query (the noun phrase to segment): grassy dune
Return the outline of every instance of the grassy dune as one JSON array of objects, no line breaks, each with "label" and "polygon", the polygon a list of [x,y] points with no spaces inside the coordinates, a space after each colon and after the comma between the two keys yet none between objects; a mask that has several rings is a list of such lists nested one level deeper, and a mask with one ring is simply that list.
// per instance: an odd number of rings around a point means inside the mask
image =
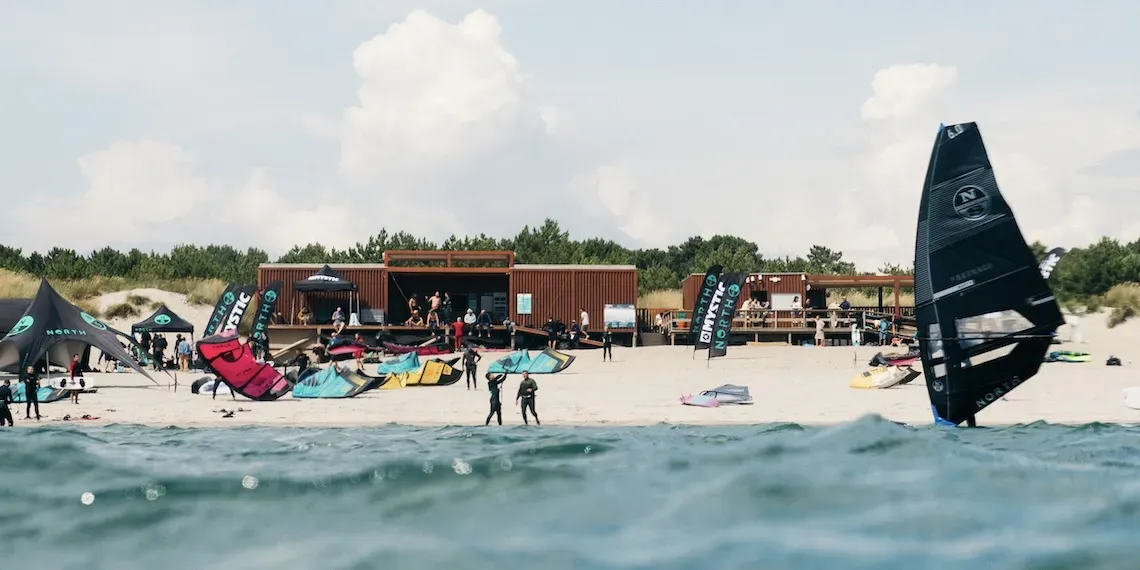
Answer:
[{"label": "grassy dune", "polygon": [[1140,283],[1125,283],[1113,287],[1104,295],[1104,304],[1112,309],[1108,319],[1107,324],[1110,328],[1120,324],[1140,314]]},{"label": "grassy dune", "polygon": [[[96,298],[102,294],[144,288],[152,288],[186,295],[188,302],[192,304],[209,305],[215,302],[226,286],[224,282],[217,280],[189,279],[133,279],[97,277],[83,280],[51,280],[52,286],[64,297],[92,315],[105,316],[109,318],[135,316],[145,309],[153,309],[157,305],[146,296],[130,295],[125,303],[109,307],[106,315],[100,315],[95,302]],[[0,269],[0,298],[33,298],[39,287],[40,279],[35,276]]]}]

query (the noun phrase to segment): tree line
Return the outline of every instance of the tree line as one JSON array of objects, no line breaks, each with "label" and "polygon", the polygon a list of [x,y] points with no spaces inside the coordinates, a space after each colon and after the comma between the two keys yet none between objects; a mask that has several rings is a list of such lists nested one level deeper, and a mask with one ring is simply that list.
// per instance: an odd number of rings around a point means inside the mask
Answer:
[{"label": "tree line", "polygon": [[[274,261],[281,263],[380,263],[385,250],[514,250],[517,264],[620,264],[638,267],[641,292],[679,288],[682,280],[692,273],[703,273],[710,265],[721,264],[727,272],[740,271],[772,273],[801,272],[820,274],[911,274],[913,268],[885,263],[874,271],[861,271],[839,251],[814,244],[804,256],[765,257],[756,243],[735,236],[691,237],[682,243],[662,249],[630,249],[610,240],[594,238],[575,240],[552,219],[538,226],[524,228],[513,237],[451,236],[439,244],[406,232],[389,233],[385,230],[347,249],[330,248],[317,243],[295,246]],[[54,248],[45,254],[0,245],[0,268],[58,279],[76,280],[100,276],[147,279],[211,278],[226,281],[255,282],[257,265],[272,261],[266,252],[254,247],[243,251],[227,245],[179,245],[166,253],[133,249],[125,253],[108,247],[85,254],[70,249]],[[1140,240],[1126,244],[1106,238],[1088,246],[1070,250],[1055,270],[1051,281],[1059,298],[1078,301],[1105,294],[1115,284],[1140,281]],[[1033,243],[1032,248],[1041,260],[1047,249],[1043,243]]]}]

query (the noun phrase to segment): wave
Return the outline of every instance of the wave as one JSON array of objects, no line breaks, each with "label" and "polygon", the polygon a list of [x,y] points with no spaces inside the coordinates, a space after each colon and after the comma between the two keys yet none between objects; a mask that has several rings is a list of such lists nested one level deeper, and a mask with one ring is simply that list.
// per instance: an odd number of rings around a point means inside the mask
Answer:
[{"label": "wave", "polygon": [[156,428],[120,425],[84,429],[50,426],[0,432],[0,532],[9,555],[47,568],[310,568],[435,567],[495,568],[525,565],[584,568],[942,568],[955,563],[994,568],[1132,568],[1139,551],[1133,540],[1140,522],[1140,428],[1097,424],[1066,426],[1038,423],[995,429],[909,428],[872,416],[847,424],[825,428],[785,424],[715,428],[671,425],[611,428],[462,427],[422,428],[392,425],[350,429],[241,427],[210,429]]}]

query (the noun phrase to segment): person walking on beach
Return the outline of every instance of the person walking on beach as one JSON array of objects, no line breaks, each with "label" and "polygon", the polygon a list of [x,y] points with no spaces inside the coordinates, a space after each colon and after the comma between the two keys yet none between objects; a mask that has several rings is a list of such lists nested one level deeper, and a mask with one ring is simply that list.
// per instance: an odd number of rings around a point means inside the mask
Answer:
[{"label": "person walking on beach", "polygon": [[179,368],[181,372],[188,373],[192,351],[189,343],[187,339],[179,335],[176,345],[176,352],[179,363]]},{"label": "person walking on beach", "polygon": [[497,416],[498,425],[503,425],[502,420],[501,395],[501,387],[506,379],[506,374],[496,374],[487,378],[490,392],[490,411],[484,424],[488,426],[493,416]]},{"label": "person walking on beach", "polygon": [[31,420],[31,412],[34,406],[37,421],[41,419],[39,408],[38,394],[39,384],[38,376],[33,365],[28,365],[21,381],[23,382],[25,390],[26,414],[25,419]]},{"label": "person walking on beach", "polygon": [[541,425],[535,406],[536,393],[538,388],[536,383],[530,376],[528,372],[524,371],[522,375],[523,377],[516,398],[516,405],[521,402],[521,413],[525,424],[529,425],[527,414],[528,407],[533,416],[537,425]]},{"label": "person walking on beach", "polygon": [[474,387],[477,391],[477,363],[481,360],[481,356],[472,346],[468,346],[463,353],[463,363],[467,386],[468,391]]},{"label": "person walking on beach", "polygon": [[613,361],[612,350],[612,334],[608,326],[605,326],[602,334],[603,354],[603,362],[605,362],[608,354],[610,363]]},{"label": "person walking on beach", "polygon": [[14,420],[8,405],[12,402],[12,395],[9,379],[5,379],[0,387],[0,427],[4,427],[5,423],[9,426],[14,426]]}]

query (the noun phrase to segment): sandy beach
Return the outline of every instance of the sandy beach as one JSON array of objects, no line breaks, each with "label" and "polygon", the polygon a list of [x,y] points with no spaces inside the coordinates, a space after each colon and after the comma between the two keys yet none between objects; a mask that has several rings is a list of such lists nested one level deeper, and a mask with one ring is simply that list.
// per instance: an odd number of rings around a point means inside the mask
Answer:
[{"label": "sandy beach", "polygon": [[[544,425],[749,424],[779,422],[832,425],[875,413],[891,420],[920,425],[933,421],[922,377],[908,385],[884,390],[861,390],[848,387],[852,377],[863,371],[879,347],[796,347],[774,346],[732,346],[727,357],[706,362],[703,352],[694,357],[691,346],[615,348],[615,361],[603,363],[600,350],[568,351],[578,357],[571,367],[560,374],[535,376],[540,387],[537,408]],[[218,396],[218,400],[190,393],[190,383],[202,373],[181,374],[176,392],[168,375],[156,374],[160,388],[138,373],[88,374],[99,389],[97,394],[84,394],[78,406],[65,401],[41,405],[46,421],[89,414],[100,419],[76,424],[129,423],[163,426],[271,425],[276,426],[358,426],[394,423],[413,425],[481,425],[488,409],[488,393],[480,371],[480,389],[471,392],[461,383],[445,387],[412,387],[400,390],[370,392],[350,400],[295,400],[288,396],[272,403]],[[1105,314],[1084,316],[1079,324],[1083,341],[1056,347],[1091,353],[1092,363],[1044,363],[1039,375],[978,415],[980,425],[1004,425],[1037,421],[1074,424],[1094,422],[1136,423],[1140,412],[1123,406],[1123,389],[1140,384],[1130,352],[1140,338],[1140,324],[1132,321],[1109,330],[1105,325]],[[749,386],[755,404],[708,409],[680,405],[679,397],[726,383]],[[189,306],[169,293],[144,291],[153,298],[167,303],[193,322],[204,322],[207,309]],[[521,424],[519,410],[512,402],[520,377],[512,375],[504,386],[504,419],[506,424]],[[1106,367],[1103,362],[1112,354],[1125,361],[1122,367]],[[504,353],[485,352],[481,370]],[[215,410],[248,409],[226,419]],[[17,411],[17,426],[36,425],[23,420],[22,404]],[[111,322],[113,326],[129,331],[129,323]],[[1060,338],[1069,339],[1068,325],[1059,331]],[[365,367],[374,373],[375,363]]]}]

